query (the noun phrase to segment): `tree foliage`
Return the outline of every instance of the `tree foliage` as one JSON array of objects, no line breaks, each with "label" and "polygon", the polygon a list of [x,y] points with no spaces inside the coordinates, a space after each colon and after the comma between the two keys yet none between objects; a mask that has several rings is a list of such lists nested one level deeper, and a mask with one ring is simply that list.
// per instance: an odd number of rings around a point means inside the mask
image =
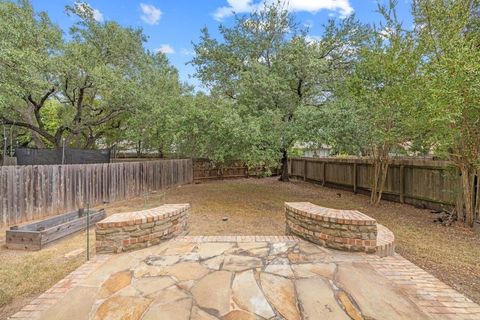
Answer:
[{"label": "tree foliage", "polygon": [[[355,136],[355,144],[360,144],[362,151],[372,159],[373,167],[371,203],[379,203],[383,191],[389,164],[389,159],[393,150],[400,147],[411,139],[416,129],[415,122],[415,115],[419,110],[414,97],[408,93],[415,87],[419,62],[421,57],[414,33],[408,30],[404,30],[402,24],[397,20],[394,1],[387,6],[379,6],[378,10],[384,19],[384,23],[371,27],[368,43],[359,49],[354,70],[336,92],[339,100],[332,104],[332,109],[341,108],[337,111],[344,115],[343,107],[350,106],[349,120],[341,127],[356,126],[347,132]],[[347,142],[344,138],[340,137],[342,143]],[[349,147],[355,150],[355,145]]]},{"label": "tree foliage", "polygon": [[288,157],[296,144],[320,145],[327,144],[337,153],[370,157],[372,164],[372,203],[380,203],[392,154],[432,154],[453,160],[461,174],[466,223],[471,226],[480,209],[480,183],[474,184],[480,170],[480,3],[476,0],[416,0],[412,2],[413,27],[403,25],[396,15],[396,0],[379,5],[380,23],[364,26],[353,17],[327,21],[321,36],[313,37],[295,19],[284,0],[269,1],[251,13],[236,16],[232,26],[220,25],[218,38],[212,36],[208,29],[203,29],[191,63],[196,69],[196,75],[208,90],[206,95],[180,83],[178,73],[163,54],[154,54],[144,49],[145,37],[141,30],[122,26],[113,21],[95,22],[92,9],[82,2],[66,8],[75,21],[66,40],[61,30],[51,22],[46,13],[36,13],[27,0],[11,1],[0,0],[0,120],[5,125],[10,125],[8,137],[21,136],[22,142],[41,147],[59,147],[65,139],[70,146],[93,148],[99,146],[134,145],[138,152],[155,151],[162,155],[208,158],[219,164],[240,159],[251,165],[281,166],[281,180],[288,180]]},{"label": "tree foliage", "polygon": [[142,47],[146,39],[141,30],[123,27],[114,21],[99,22],[94,19],[92,9],[83,2],[67,8],[67,12],[77,20],[69,31],[71,40],[65,41],[59,28],[50,21],[46,13],[36,13],[28,1],[24,0],[17,3],[0,1],[0,36],[2,40],[0,52],[0,80],[2,84],[0,91],[0,116],[3,123],[25,128],[31,131],[37,147],[53,146],[60,147],[65,139],[68,145],[84,148],[94,148],[98,142],[119,141],[130,136],[122,134],[135,132],[124,128],[141,127],[140,123],[142,115],[138,110],[156,114],[172,100],[167,95],[177,96],[181,93],[177,73],[169,64],[163,54],[151,54]]},{"label": "tree foliage", "polygon": [[[337,88],[327,112],[334,121],[325,127],[330,143],[350,152],[370,155],[375,170],[372,176],[372,202],[376,203],[380,200],[391,155],[397,151],[431,153],[454,161],[462,176],[463,201],[465,206],[465,221],[470,226],[480,210],[480,189],[474,190],[474,176],[478,175],[480,160],[480,109],[479,105],[480,43],[480,5],[478,1],[463,0],[459,1],[437,1],[417,0],[412,3],[412,12],[415,24],[413,28],[406,28],[398,20],[396,14],[396,1],[391,0],[388,5],[378,7],[384,23],[372,27],[368,43],[359,50],[356,57],[354,71]],[[475,193],[477,208],[473,207]]]},{"label": "tree foliage", "polygon": [[[473,191],[475,174],[480,177],[480,21],[480,2],[475,0],[423,1],[414,1],[413,11],[420,43],[423,48],[422,73],[422,91],[420,96],[425,107],[424,120],[428,128],[427,132],[436,153],[447,157],[455,162],[461,173],[465,207],[465,223],[471,226],[475,217],[480,211],[480,183],[477,183],[477,192]],[[477,194],[477,208],[473,207],[473,195]]]},{"label": "tree foliage", "polygon": [[[196,54],[192,62],[197,69],[197,75],[211,90],[212,94],[220,99],[227,99],[243,121],[263,124],[258,130],[253,130],[251,134],[259,134],[257,138],[250,136],[250,147],[244,148],[243,158],[249,158],[251,154],[262,155],[271,162],[281,160],[281,180],[288,180],[287,162],[289,150],[295,143],[305,141],[305,126],[310,118],[318,118],[322,107],[330,97],[332,79],[340,77],[351,66],[351,55],[358,43],[363,29],[352,17],[337,23],[330,21],[326,28],[323,38],[314,40],[307,37],[307,31],[302,29],[287,10],[284,2],[276,1],[261,8],[246,16],[236,16],[234,27],[220,26],[221,40],[213,39],[207,29],[202,30],[201,41],[194,46]],[[321,135],[321,129],[317,127],[308,133],[310,137]]]}]

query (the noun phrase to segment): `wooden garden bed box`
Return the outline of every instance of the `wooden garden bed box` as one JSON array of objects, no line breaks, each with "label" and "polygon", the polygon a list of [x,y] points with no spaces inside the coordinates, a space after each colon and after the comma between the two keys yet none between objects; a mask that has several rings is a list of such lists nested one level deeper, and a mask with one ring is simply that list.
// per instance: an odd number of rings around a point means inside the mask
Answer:
[{"label": "wooden garden bed box", "polygon": [[[20,226],[12,226],[6,233],[6,247],[10,249],[29,250],[39,250],[47,244],[81,230],[86,230],[87,215],[85,210],[81,209],[80,210],[56,216],[33,223]],[[99,210],[90,210],[90,225],[95,225],[95,223],[105,218],[106,214],[104,209]]]}]

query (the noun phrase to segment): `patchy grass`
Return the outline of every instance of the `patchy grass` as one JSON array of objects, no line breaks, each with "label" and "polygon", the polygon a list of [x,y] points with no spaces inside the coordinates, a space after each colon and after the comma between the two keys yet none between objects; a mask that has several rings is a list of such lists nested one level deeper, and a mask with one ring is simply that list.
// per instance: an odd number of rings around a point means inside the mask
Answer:
[{"label": "patchy grass", "polygon": [[[147,197],[140,197],[106,205],[107,214],[137,210],[157,206],[165,203],[191,203],[190,228],[190,235],[283,235],[285,229],[283,206],[284,201],[308,201],[324,206],[336,208],[357,209],[375,218],[395,233],[397,244],[397,252],[480,304],[480,236],[467,229],[457,226],[447,228],[433,223],[433,216],[429,210],[418,209],[414,207],[385,201],[380,206],[370,206],[369,197],[298,181],[287,183],[278,182],[275,178],[219,181],[188,185],[168,190],[165,196],[161,193],[151,194]],[[85,248],[85,233],[76,235],[52,245],[38,252],[28,252],[0,250],[0,304],[3,308],[0,314],[11,314],[31,299],[51,286],[86,260],[84,254],[70,258],[65,258],[65,254],[79,248]],[[228,221],[223,221],[223,217],[228,217]]]},{"label": "patchy grass", "polygon": [[[45,291],[68,274],[74,270],[86,261],[85,250],[76,254],[74,254],[78,249],[86,247],[86,237],[85,232],[78,233],[63,240],[55,243],[39,251],[31,251],[9,250],[4,247],[4,232],[2,229],[2,234],[0,254],[0,319],[4,319],[18,310],[41,293]],[[91,239],[94,239],[93,232],[90,232]],[[95,246],[91,246],[92,251]]]}]

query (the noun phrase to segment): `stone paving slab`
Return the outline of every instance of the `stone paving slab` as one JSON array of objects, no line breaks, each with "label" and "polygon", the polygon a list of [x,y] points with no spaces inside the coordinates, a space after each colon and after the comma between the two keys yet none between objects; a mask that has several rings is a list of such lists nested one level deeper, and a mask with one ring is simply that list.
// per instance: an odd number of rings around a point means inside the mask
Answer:
[{"label": "stone paving slab", "polygon": [[480,306],[397,254],[386,258],[360,253],[346,253],[323,248],[291,236],[216,236],[212,237],[182,237],[143,250],[111,256],[101,255],[80,267],[14,315],[10,319],[131,319],[208,320],[253,319],[286,320],[318,319],[480,319]]}]

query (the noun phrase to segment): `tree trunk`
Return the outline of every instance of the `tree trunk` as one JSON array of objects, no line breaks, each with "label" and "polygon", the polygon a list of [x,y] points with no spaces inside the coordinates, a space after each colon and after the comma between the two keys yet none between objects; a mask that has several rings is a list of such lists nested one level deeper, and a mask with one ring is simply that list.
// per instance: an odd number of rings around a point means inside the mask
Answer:
[{"label": "tree trunk", "polygon": [[373,162],[373,170],[374,170],[372,179],[371,194],[370,202],[371,204],[375,204],[377,201],[377,196],[378,182],[380,174],[380,165],[376,157],[374,157]]},{"label": "tree trunk", "polygon": [[477,170],[476,173],[476,190],[475,205],[474,220],[476,219],[480,219],[480,170]]},{"label": "tree trunk", "polygon": [[89,136],[91,137],[86,138],[86,139],[83,149],[92,149],[94,146],[96,141],[95,137]]},{"label": "tree trunk", "polygon": [[384,189],[389,166],[388,159],[387,160],[381,164],[381,168],[380,183],[378,190],[377,189],[378,194],[375,205],[376,204],[377,205],[380,203]]},{"label": "tree trunk", "polygon": [[81,149],[82,147],[82,140],[81,133],[77,133],[76,136],[76,147],[77,149]]},{"label": "tree trunk", "polygon": [[289,182],[288,163],[288,152],[285,148],[284,150],[282,150],[281,169],[280,178],[279,176],[279,181],[288,182]]},{"label": "tree trunk", "polygon": [[[46,145],[44,141],[42,136],[37,132],[32,130],[30,130],[31,135],[36,148],[42,149],[46,148]],[[35,122],[32,116],[34,107],[30,104],[28,104],[29,106],[28,111],[24,113],[21,114],[26,123],[27,123],[33,126],[39,126]]]},{"label": "tree trunk", "polygon": [[474,226],[473,225],[475,214],[475,210],[473,202],[473,175],[468,165],[464,164],[460,164],[460,169],[462,177],[461,176],[462,181],[463,197],[465,209],[465,224],[470,227]]},{"label": "tree trunk", "polygon": [[[164,148],[163,144],[160,144],[160,146],[159,144],[157,148],[158,152],[158,157],[160,158],[164,158],[164,151],[163,153]],[[159,135],[157,131],[157,137],[159,140],[160,141]]]},{"label": "tree trunk", "polygon": [[373,170],[374,170],[372,179],[371,194],[370,203],[376,205],[380,203],[385,186],[388,171],[389,163],[389,152],[390,148],[384,145],[381,149],[376,146],[373,149]]},{"label": "tree trunk", "polygon": [[137,154],[137,158],[140,158],[141,156],[142,141],[140,139],[137,143],[136,152]]},{"label": "tree trunk", "polygon": [[41,135],[33,131],[30,131],[32,135],[32,140],[34,141],[35,145],[35,147],[39,149],[43,149],[47,147],[42,139]]}]

